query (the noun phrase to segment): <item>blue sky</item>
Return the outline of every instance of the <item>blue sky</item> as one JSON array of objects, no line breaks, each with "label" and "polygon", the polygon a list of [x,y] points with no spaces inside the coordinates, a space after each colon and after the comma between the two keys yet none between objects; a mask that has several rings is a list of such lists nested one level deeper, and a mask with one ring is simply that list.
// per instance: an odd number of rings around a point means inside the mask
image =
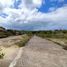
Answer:
[{"label": "blue sky", "polygon": [[67,29],[67,0],[0,0],[0,26],[2,26],[6,28],[12,29],[27,30],[47,30],[52,29],[50,30],[57,29]]},{"label": "blue sky", "polygon": [[64,6],[64,4],[67,4],[67,0],[44,0],[42,1],[46,3],[42,3],[41,8],[40,6],[39,11],[44,12],[50,12],[50,10],[48,10],[52,7],[53,9],[54,7],[56,11],[57,8],[60,8]]}]

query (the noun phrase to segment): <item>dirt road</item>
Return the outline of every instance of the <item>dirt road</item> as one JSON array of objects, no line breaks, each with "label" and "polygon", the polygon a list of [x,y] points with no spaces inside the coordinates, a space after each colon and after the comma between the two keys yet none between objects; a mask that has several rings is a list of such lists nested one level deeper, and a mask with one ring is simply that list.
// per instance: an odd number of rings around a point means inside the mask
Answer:
[{"label": "dirt road", "polygon": [[[16,55],[13,59],[13,60],[9,62],[9,60],[5,61],[6,62],[0,63],[0,67],[63,67],[67,67],[67,51],[63,49],[62,48],[62,47],[52,42],[45,39],[40,38],[40,37],[35,36],[33,37],[32,37],[28,43],[27,43],[25,47],[20,48],[17,52],[17,55],[15,54]],[[2,63],[2,66],[1,65]]]},{"label": "dirt road", "polygon": [[24,48],[22,53],[20,57],[16,62],[14,66],[14,64],[10,64],[10,66],[8,67],[67,67],[67,50],[66,52],[63,48],[62,50],[62,47],[52,42],[45,39],[39,38],[41,37],[34,36],[28,43]]},{"label": "dirt road", "polygon": [[20,41],[20,39],[23,37],[19,36],[11,36],[9,37],[0,39],[0,46],[9,47]]}]

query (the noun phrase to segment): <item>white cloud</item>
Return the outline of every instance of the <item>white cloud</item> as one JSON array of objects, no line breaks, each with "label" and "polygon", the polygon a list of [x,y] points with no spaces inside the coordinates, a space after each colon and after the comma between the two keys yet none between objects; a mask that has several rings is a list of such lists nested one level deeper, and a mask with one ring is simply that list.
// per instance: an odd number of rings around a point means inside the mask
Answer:
[{"label": "white cloud", "polygon": [[33,4],[35,4],[37,6],[41,6],[42,2],[42,0],[33,0]]},{"label": "white cloud", "polygon": [[0,5],[1,3],[4,7],[8,6],[7,7],[13,4],[13,0],[0,0]]},{"label": "white cloud", "polygon": [[42,0],[22,0],[20,6],[19,4],[19,8],[24,8],[33,9],[37,7],[40,7],[42,3]]},{"label": "white cloud", "polygon": [[[33,22],[35,18],[35,21],[45,21],[43,22],[48,21],[56,22],[62,21],[66,21],[67,19],[66,20],[67,16],[67,12],[66,14],[67,10],[67,7],[66,6],[64,7],[58,8],[57,10],[49,13],[45,13],[37,12],[35,10],[34,14],[30,15],[29,15],[28,19],[30,17],[29,21],[30,20],[33,20]],[[62,22],[60,22],[60,23],[61,23]]]},{"label": "white cloud", "polygon": [[[38,12],[38,9],[35,8],[39,7],[40,7],[40,6],[42,2],[42,1],[43,0],[39,0],[41,1],[41,3],[39,1],[39,3],[35,2],[37,3],[34,2],[33,4],[33,0],[28,0],[30,1],[26,0],[22,0],[21,4],[19,5],[19,9],[12,8],[11,9],[10,4],[14,3],[13,2],[12,0],[8,0],[10,1],[7,0],[9,2],[6,2],[7,5],[8,3],[9,6],[2,9],[2,8],[1,7],[0,12],[2,10],[2,12],[6,13],[8,15],[5,19],[2,17],[0,17],[0,26],[6,25],[5,26],[9,28],[11,27],[9,26],[15,27],[13,28],[18,27],[16,28],[23,27],[26,23],[29,27],[29,24],[33,25],[34,23],[34,30],[36,28],[36,30],[41,28],[41,29],[45,28],[43,29],[49,29],[47,28],[51,27],[51,29],[57,26],[57,29],[59,25],[61,27],[67,24],[67,5],[62,6],[64,7],[59,8],[56,10],[54,10],[54,8],[49,9],[53,12],[47,13]],[[39,24],[44,26],[42,27],[39,26],[35,27],[35,25],[35,24]],[[5,5],[5,0],[3,0],[3,2]],[[0,4],[1,2],[2,0],[0,0]],[[1,6],[3,7],[2,4]],[[46,24],[46,28],[45,26]]]}]

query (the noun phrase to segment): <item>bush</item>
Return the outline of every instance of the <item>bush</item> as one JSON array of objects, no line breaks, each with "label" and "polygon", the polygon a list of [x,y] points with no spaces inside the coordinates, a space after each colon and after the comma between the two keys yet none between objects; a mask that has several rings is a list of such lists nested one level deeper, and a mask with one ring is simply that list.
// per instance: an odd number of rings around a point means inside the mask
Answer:
[{"label": "bush", "polygon": [[62,49],[67,50],[67,45],[62,47],[64,48]]},{"label": "bush", "polygon": [[2,50],[1,48],[0,51],[0,59],[3,59],[5,54],[1,52]]},{"label": "bush", "polygon": [[4,53],[0,53],[0,59],[3,59],[4,55]]}]

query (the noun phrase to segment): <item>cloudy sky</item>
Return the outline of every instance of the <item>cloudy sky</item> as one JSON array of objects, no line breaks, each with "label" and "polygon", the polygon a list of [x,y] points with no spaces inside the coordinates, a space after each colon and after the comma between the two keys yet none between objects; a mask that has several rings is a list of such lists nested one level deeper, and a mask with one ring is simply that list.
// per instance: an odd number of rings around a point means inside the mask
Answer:
[{"label": "cloudy sky", "polygon": [[0,26],[2,26],[6,28],[12,29],[25,30],[47,30],[52,29],[50,30],[59,29],[67,29],[67,0],[0,0]]}]

